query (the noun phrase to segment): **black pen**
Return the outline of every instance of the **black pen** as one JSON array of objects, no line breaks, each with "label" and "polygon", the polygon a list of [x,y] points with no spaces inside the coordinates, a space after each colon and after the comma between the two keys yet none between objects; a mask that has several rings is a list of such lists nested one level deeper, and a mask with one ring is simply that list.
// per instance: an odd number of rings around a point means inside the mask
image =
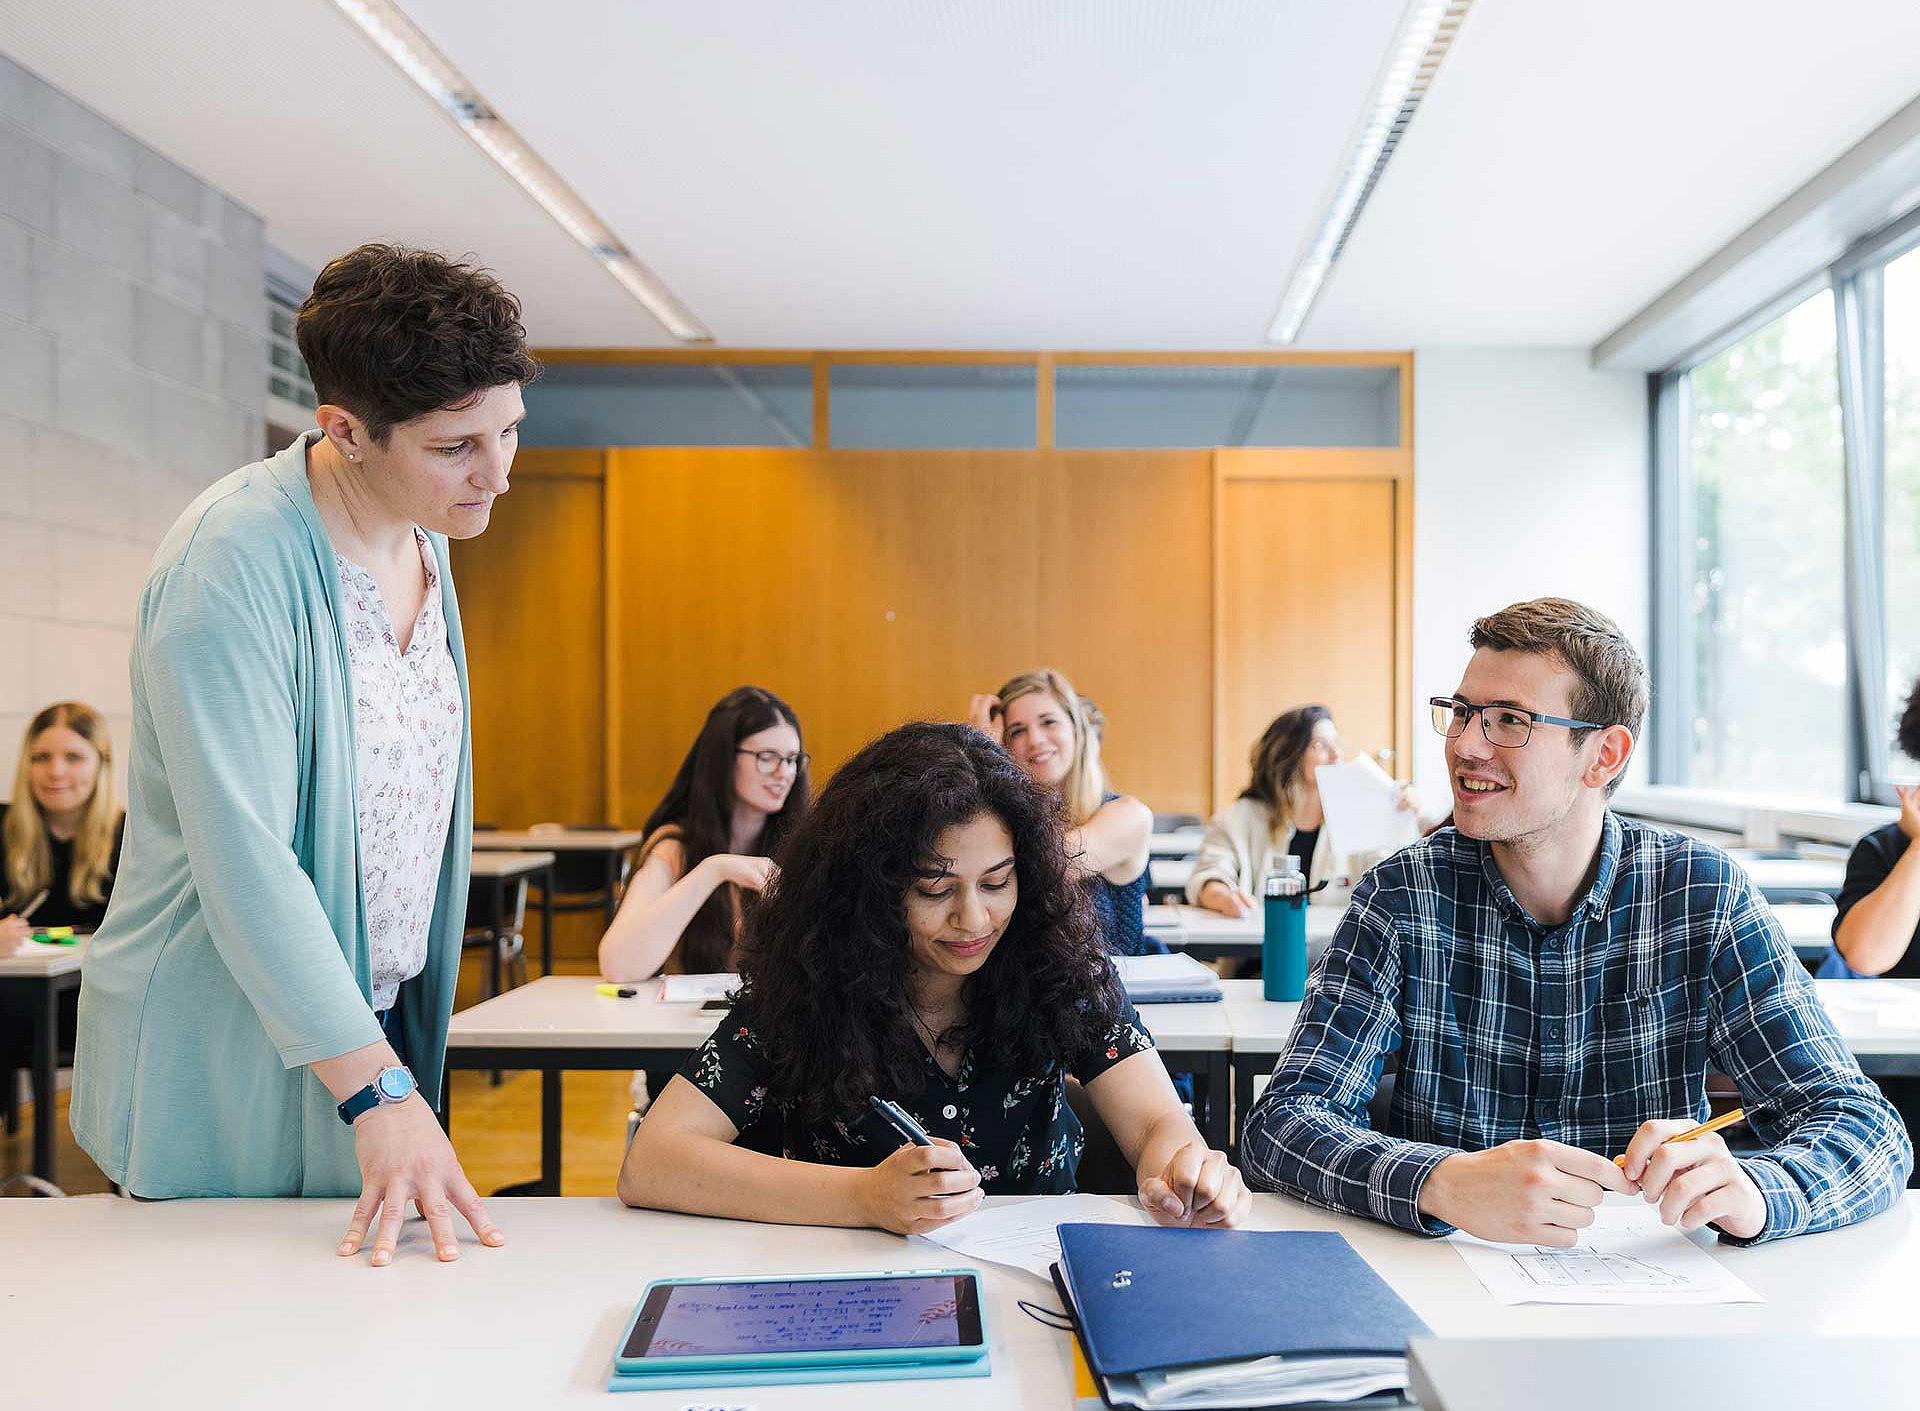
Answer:
[{"label": "black pen", "polygon": [[901,1137],[917,1146],[928,1147],[935,1145],[934,1141],[919,1123],[899,1105],[887,1099],[875,1095],[870,1097],[870,1105]]}]

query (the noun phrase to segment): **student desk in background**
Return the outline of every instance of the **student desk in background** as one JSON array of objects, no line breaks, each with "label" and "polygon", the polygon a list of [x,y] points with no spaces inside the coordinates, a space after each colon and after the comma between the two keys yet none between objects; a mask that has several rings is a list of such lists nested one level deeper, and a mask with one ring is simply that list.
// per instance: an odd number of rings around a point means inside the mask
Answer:
[{"label": "student desk in background", "polygon": [[[33,1108],[32,1175],[55,1182],[55,1118],[60,994],[79,988],[87,937],[82,937],[72,946],[41,946],[28,943],[15,955],[0,959],[0,991],[26,994],[33,1013],[30,1068]],[[0,1081],[15,1082],[13,1069],[0,1069]]]},{"label": "student desk in background", "polygon": [[605,919],[610,926],[617,910],[622,856],[644,842],[644,833],[631,830],[570,829],[551,831],[511,831],[487,829],[474,831],[473,846],[476,851],[532,852],[537,851],[577,854],[597,854],[603,856],[605,869]]},{"label": "student desk in background", "polygon": [[1150,858],[1190,858],[1198,852],[1204,840],[1204,830],[1198,827],[1164,833],[1150,834],[1149,847]]},{"label": "student desk in background", "polygon": [[[333,1252],[353,1208],[349,1200],[136,1202],[101,1195],[61,1201],[0,1200],[0,1243],[12,1268],[32,1271],[32,1295],[8,1303],[7,1401],[25,1407],[98,1405],[105,1398],[158,1406],[270,1405],[290,1411],[360,1405],[431,1405],[486,1411],[562,1406],[645,1411],[719,1401],[775,1411],[879,1411],[907,1404],[931,1411],[1067,1411],[1073,1404],[1069,1339],[1020,1312],[1019,1299],[1057,1308],[1053,1289],[1031,1275],[979,1264],[993,1373],[990,1379],[775,1387],[607,1396],[606,1381],[614,1346],[647,1281],[654,1278],[950,1267],[970,1262],[928,1242],[874,1231],[763,1225],[625,1209],[612,1199],[503,1199],[488,1203],[509,1243],[489,1251],[466,1235],[458,1264],[436,1264],[421,1220],[407,1220],[394,1266],[377,1271]],[[1894,1209],[1850,1229],[1743,1249],[1719,1249],[1704,1232],[1694,1237],[1769,1301],[1761,1304],[1652,1308],[1496,1305],[1450,1245],[1272,1195],[1255,1196],[1252,1228],[1338,1230],[1441,1338],[1847,1334],[1909,1337],[1920,1296],[1920,1193],[1909,1192]],[[400,1323],[407,1335],[385,1355],[367,1354],[368,1329]],[[1621,1402],[1685,1403],[1684,1389],[1642,1387]],[[1551,1404],[1539,1387],[1515,1388],[1515,1406]],[[112,1251],[107,1262],[73,1257],[86,1249]]]},{"label": "student desk in background", "polygon": [[[659,977],[629,986],[638,992],[629,999],[598,994],[596,976],[543,977],[454,1015],[448,1033],[447,1068],[537,1070],[542,1077],[540,1194],[560,1193],[562,1115],[561,1074],[568,1070],[679,1069],[712,1032],[723,1014],[697,1004],[661,1002]],[[1170,1071],[1194,1073],[1199,1125],[1211,1144],[1224,1148],[1231,1131],[1229,1076],[1230,1038],[1224,1004],[1140,1005],[1140,1012]],[[443,1122],[451,1122],[450,1084],[443,1102]]]},{"label": "student desk in background", "polygon": [[1844,885],[1845,861],[1840,859],[1755,857],[1742,855],[1741,850],[1731,850],[1728,855],[1748,873],[1752,881],[1767,900],[1776,904],[1801,901],[1815,892],[1836,899]]},{"label": "student desk in background", "polygon": [[490,902],[490,924],[497,933],[510,929],[513,909],[507,903],[509,882],[543,872],[541,907],[541,975],[552,974],[553,899],[555,854],[550,851],[517,852],[476,849],[472,854],[470,892],[485,892]]},{"label": "student desk in background", "polygon": [[[1251,956],[1259,954],[1264,932],[1263,911],[1258,903],[1249,917],[1231,918],[1201,907],[1182,904],[1149,906],[1146,911],[1144,933],[1165,943],[1170,949],[1208,960],[1232,956]],[[1316,961],[1327,947],[1345,913],[1344,906],[1317,904],[1307,906],[1306,933],[1309,965]]]}]

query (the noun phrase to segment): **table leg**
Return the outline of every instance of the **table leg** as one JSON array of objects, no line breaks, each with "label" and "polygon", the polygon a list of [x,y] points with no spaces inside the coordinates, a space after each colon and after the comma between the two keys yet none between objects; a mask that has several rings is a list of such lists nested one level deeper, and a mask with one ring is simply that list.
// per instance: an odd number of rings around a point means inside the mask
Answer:
[{"label": "table leg", "polygon": [[439,1111],[437,1115],[444,1133],[451,1137],[451,1112],[454,1070],[450,1064],[443,1068]]},{"label": "table leg", "polygon": [[1231,1101],[1228,1054],[1222,1053],[1208,1053],[1204,1066],[1195,1075],[1202,1091],[1196,1095],[1204,1102],[1204,1113],[1200,1126],[1201,1132],[1210,1147],[1222,1151],[1226,1149],[1231,1128]]},{"label": "table leg", "polygon": [[58,997],[54,983],[45,980],[38,987],[32,1061],[32,1086],[34,1107],[32,1153],[33,1174],[52,1183],[55,1176],[54,1138],[55,1134],[56,1068],[58,1037]]},{"label": "table leg", "polygon": [[545,880],[542,889],[541,974],[545,976],[553,974],[553,892],[556,879],[556,864],[550,862],[545,869]]},{"label": "table leg", "polygon": [[624,853],[610,849],[606,854],[605,903],[605,915],[608,926],[612,926],[617,909],[617,900],[615,893],[618,881],[619,865]]},{"label": "table leg", "polygon": [[542,1069],[542,1166],[541,1193],[557,1197],[560,1193],[562,1118],[562,1071],[553,1066]]}]

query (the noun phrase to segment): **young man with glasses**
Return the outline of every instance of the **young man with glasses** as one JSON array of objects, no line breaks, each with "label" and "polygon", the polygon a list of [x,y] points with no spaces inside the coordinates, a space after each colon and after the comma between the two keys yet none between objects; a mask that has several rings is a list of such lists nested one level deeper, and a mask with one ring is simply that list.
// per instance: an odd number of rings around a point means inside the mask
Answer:
[{"label": "young man with glasses", "polygon": [[[1619,817],[1608,806],[1640,731],[1650,693],[1640,656],[1609,618],[1567,599],[1536,599],[1478,620],[1469,638],[1475,650],[1455,696],[1433,700],[1434,727],[1445,737],[1456,822],[1368,873],[1310,985],[1290,1042],[1241,1137],[1247,1183],[1437,1236],[1458,1228],[1488,1240],[1572,1247],[1609,1190],[1656,1202],[1665,1223],[1743,1243],[1838,1227],[1886,1209],[1904,1184],[1914,1155],[1904,1126],[1838,1037],[1772,915],[1737,864],[1708,844]],[[1662,1145],[1706,1116],[1705,1077],[1710,1068],[1733,1078],[1764,1152],[1735,1158],[1718,1134]],[[1371,1130],[1367,1112],[1389,1052],[1399,1055],[1386,1132]]]}]

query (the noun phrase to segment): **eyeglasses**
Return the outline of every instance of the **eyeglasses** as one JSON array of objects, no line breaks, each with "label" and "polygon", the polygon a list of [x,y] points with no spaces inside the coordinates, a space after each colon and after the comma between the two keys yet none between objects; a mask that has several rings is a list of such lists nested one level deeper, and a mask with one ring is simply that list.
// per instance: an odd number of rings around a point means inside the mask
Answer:
[{"label": "eyeglasses", "polygon": [[784,754],[771,750],[752,751],[738,748],[735,753],[753,756],[759,773],[763,775],[773,775],[783,763],[795,775],[806,768],[811,758],[809,753]]},{"label": "eyeglasses", "polygon": [[1572,729],[1603,729],[1607,727],[1596,723],[1553,716],[1516,707],[1473,704],[1452,698],[1435,697],[1430,699],[1433,728],[1448,739],[1457,738],[1464,734],[1475,713],[1480,716],[1484,735],[1491,745],[1507,748],[1518,748],[1527,745],[1536,724],[1547,724]]}]

